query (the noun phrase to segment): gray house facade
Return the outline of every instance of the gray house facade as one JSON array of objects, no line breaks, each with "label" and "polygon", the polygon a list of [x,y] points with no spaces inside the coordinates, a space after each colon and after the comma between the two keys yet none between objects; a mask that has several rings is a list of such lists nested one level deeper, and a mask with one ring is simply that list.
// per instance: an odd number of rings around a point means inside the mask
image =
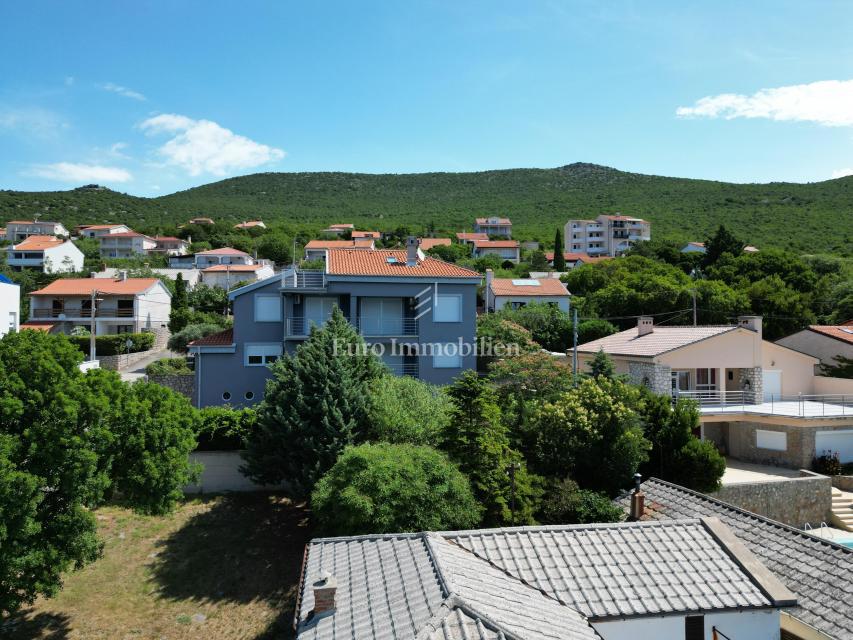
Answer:
[{"label": "gray house facade", "polygon": [[464,370],[476,368],[476,292],[482,278],[479,273],[423,255],[417,248],[417,241],[411,238],[408,250],[374,251],[329,249],[324,271],[289,270],[232,292],[234,329],[192,343],[189,348],[195,356],[196,406],[222,405],[247,406],[262,400],[270,365],[284,354],[292,354],[308,337],[312,326],[322,326],[337,306],[394,374],[412,376],[434,384],[448,384]]}]

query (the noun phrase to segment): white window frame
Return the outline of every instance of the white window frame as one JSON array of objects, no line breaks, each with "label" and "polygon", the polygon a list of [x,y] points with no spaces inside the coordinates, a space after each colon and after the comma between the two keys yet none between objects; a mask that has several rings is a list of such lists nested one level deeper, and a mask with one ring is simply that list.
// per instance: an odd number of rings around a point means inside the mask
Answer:
[{"label": "white window frame", "polygon": [[[434,369],[461,369],[463,365],[463,361],[461,353],[459,353],[459,343],[445,343],[443,344],[436,344],[433,351],[432,361]],[[445,355],[443,352],[450,346],[454,347],[455,355]]]},{"label": "white window frame", "polygon": [[[280,295],[276,294],[256,294],[254,297],[254,322],[282,322]],[[277,317],[273,318],[274,319],[261,317],[259,303],[266,299],[273,299],[278,302],[277,311]]]},{"label": "white window frame", "polygon": [[[462,294],[438,294],[436,297],[433,318],[433,323],[462,323],[462,316],[463,298]],[[438,315],[442,306],[441,298],[456,298],[458,301],[456,319],[441,319]]]},{"label": "white window frame", "polygon": [[[283,352],[281,343],[246,343],[244,351],[244,366],[249,367],[267,367],[281,357]],[[250,363],[249,358],[253,356],[261,356],[261,363]],[[255,351],[255,353],[250,352]]]}]

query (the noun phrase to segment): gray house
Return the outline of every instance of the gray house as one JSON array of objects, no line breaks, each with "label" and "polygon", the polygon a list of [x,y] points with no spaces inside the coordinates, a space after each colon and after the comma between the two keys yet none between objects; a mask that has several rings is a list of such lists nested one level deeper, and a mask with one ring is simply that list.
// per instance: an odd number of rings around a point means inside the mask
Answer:
[{"label": "gray house", "polygon": [[423,255],[416,239],[410,237],[407,250],[364,250],[328,249],[323,271],[286,270],[280,274],[233,291],[234,328],[191,343],[190,350],[196,356],[196,406],[228,404],[239,406],[261,401],[269,365],[284,353],[293,353],[308,336],[312,325],[322,326],[337,306],[390,369],[399,375],[410,375],[435,384],[448,384],[465,369],[476,368],[476,293],[482,277],[476,272]]}]

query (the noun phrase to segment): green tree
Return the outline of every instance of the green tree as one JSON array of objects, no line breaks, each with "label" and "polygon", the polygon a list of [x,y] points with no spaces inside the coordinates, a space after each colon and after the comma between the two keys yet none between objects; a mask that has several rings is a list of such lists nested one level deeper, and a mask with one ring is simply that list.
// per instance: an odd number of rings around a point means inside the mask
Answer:
[{"label": "green tree", "polygon": [[577,388],[560,396],[556,401],[544,404],[535,416],[535,427],[539,430],[534,454],[528,459],[534,471],[550,478],[572,477],[582,488],[603,492],[612,497],[629,484],[638,467],[647,460],[650,443],[644,438],[639,416],[635,410],[639,400],[639,390],[620,381],[602,377],[583,379]]},{"label": "green tree", "polygon": [[408,376],[384,375],[370,382],[370,439],[393,443],[437,446],[441,440],[442,433],[449,422],[452,403],[445,393],[438,387]]},{"label": "green tree", "polygon": [[603,348],[599,350],[588,364],[589,374],[592,378],[597,378],[601,377],[614,380],[617,376],[614,362],[607,353],[603,352]]},{"label": "green tree", "polygon": [[729,254],[733,256],[737,256],[741,254],[744,246],[743,242],[721,224],[713,235],[707,238],[705,244],[704,264],[707,266],[716,264],[724,254]]},{"label": "green tree", "polygon": [[536,250],[531,252],[529,259],[529,268],[525,270],[526,272],[522,277],[529,277],[529,271],[535,271],[539,272],[548,271],[550,266],[547,259],[545,252],[541,250]]},{"label": "green tree", "polygon": [[312,327],[310,337],[297,350],[295,356],[286,355],[271,366],[272,378],[267,381],[264,400],[258,407],[257,426],[248,440],[243,471],[255,481],[266,484],[288,483],[296,495],[308,495],[316,482],[334,463],[341,451],[347,446],[363,442],[369,432],[369,384],[383,373],[382,365],[366,348],[363,339],[337,307],[323,328]]},{"label": "green tree", "polygon": [[593,491],[580,489],[577,483],[567,477],[566,479],[551,482],[546,492],[541,505],[540,520],[545,524],[577,524],[618,522],[624,520],[624,511],[605,495]]},{"label": "green tree", "polygon": [[517,309],[505,308],[495,314],[500,316],[525,328],[530,331],[532,339],[544,349],[554,352],[565,352],[572,342],[573,326],[568,314],[555,305],[547,303],[531,303]]},{"label": "green tree", "polygon": [[405,444],[376,443],[346,448],[333,466],[317,483],[311,497],[312,511],[321,530],[328,535],[345,535],[389,533],[431,530],[466,529],[477,526],[480,520],[480,508],[474,498],[468,480],[446,456],[430,447]]},{"label": "green tree", "polygon": [[554,256],[553,265],[556,272],[564,272],[566,269],[566,264],[563,246],[563,237],[559,228],[555,232],[554,251]]},{"label": "green tree", "polygon": [[534,341],[530,332],[519,324],[509,320],[502,314],[489,313],[478,316],[477,321],[477,335],[478,341],[482,340],[487,346],[491,346],[498,356],[528,353],[540,350],[540,346]]},{"label": "green tree", "polygon": [[167,345],[170,350],[175,352],[184,353],[188,352],[188,344],[193,341],[197,340],[217,332],[222,331],[222,326],[215,324],[206,323],[204,324],[190,324],[186,326],[178,332],[173,334],[169,337]]},{"label": "green tree", "polygon": [[278,233],[268,233],[261,238],[257,247],[258,255],[263,258],[269,259],[279,265],[285,265],[290,264],[293,260],[293,256],[292,249],[293,243],[292,239]]},{"label": "green tree", "polygon": [[[459,466],[471,481],[475,496],[484,507],[484,525],[532,523],[540,492],[537,479],[529,474],[521,455],[510,447],[509,432],[503,422],[493,389],[474,372],[469,370],[460,375],[447,391],[454,404],[450,422],[446,428],[442,447]],[[513,496],[515,509],[514,518],[512,512]]]},{"label": "green tree", "polygon": [[169,329],[171,333],[177,333],[186,327],[190,319],[190,315],[186,283],[181,273],[178,273],[174,283],[174,293],[172,297],[169,324]]}]

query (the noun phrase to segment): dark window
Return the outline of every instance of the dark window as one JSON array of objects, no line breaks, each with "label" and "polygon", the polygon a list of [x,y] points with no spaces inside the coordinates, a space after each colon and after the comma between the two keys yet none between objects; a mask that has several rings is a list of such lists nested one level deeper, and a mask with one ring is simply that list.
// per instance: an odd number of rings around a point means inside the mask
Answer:
[{"label": "dark window", "polygon": [[263,356],[259,355],[249,355],[248,358],[248,363],[253,365],[262,364],[263,362]]},{"label": "dark window", "polygon": [[247,391],[244,396],[246,400],[252,400],[254,397],[254,393],[251,391]]},{"label": "dark window", "polygon": [[704,640],[704,616],[687,616],[685,619],[685,640]]},{"label": "dark window", "polygon": [[228,393],[227,391],[222,394],[222,399],[226,401],[227,401],[231,399],[231,395],[229,391]]}]

